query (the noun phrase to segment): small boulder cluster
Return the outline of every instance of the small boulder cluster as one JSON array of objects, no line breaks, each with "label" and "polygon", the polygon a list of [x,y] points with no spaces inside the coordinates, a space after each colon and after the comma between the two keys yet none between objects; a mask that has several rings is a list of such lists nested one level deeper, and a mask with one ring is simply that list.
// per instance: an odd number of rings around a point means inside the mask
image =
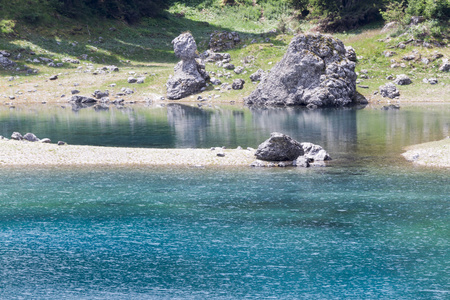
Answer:
[{"label": "small boulder cluster", "polygon": [[235,32],[219,31],[214,31],[210,36],[209,48],[213,51],[216,52],[222,51],[234,48],[235,46],[241,42],[239,34]]},{"label": "small boulder cluster", "polygon": [[[18,132],[13,132],[11,136],[11,140],[21,141],[28,142],[34,142],[47,143],[51,143],[51,140],[48,138],[39,139],[35,134],[31,133],[27,133],[24,135]],[[66,143],[62,141],[58,141],[57,145],[66,145]],[[3,140],[9,140],[5,138],[6,137],[0,136],[0,139]]]},{"label": "small boulder cluster", "polygon": [[289,136],[278,132],[273,132],[270,138],[265,141],[261,144],[259,146],[255,153],[255,155],[258,160],[254,162],[251,166],[256,167],[273,167],[277,166],[280,167],[293,166],[302,167],[319,166],[323,165],[323,162],[327,160],[331,160],[331,158],[327,152],[320,146],[307,142],[301,143],[293,139]]},{"label": "small boulder cluster", "polygon": [[3,50],[0,50],[0,66],[5,69],[7,69],[17,66],[15,65],[17,64],[8,58],[12,55],[8,52]]}]

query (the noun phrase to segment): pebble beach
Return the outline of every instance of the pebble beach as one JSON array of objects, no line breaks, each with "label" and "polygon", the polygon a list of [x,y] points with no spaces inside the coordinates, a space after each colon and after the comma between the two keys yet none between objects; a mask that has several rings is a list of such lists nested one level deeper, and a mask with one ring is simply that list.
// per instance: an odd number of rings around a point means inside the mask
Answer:
[{"label": "pebble beach", "polygon": [[75,166],[98,165],[136,165],[159,166],[248,166],[255,161],[254,151],[245,149],[224,149],[218,148],[214,150],[208,149],[162,149],[107,147],[89,146],[48,144],[37,142],[30,142],[10,140],[4,139],[0,141],[0,166]]}]

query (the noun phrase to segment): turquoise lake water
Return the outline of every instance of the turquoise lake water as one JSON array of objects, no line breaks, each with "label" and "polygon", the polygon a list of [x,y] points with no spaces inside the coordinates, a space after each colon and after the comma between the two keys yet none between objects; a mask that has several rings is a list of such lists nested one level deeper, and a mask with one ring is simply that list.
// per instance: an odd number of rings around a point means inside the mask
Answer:
[{"label": "turquoise lake water", "polygon": [[314,111],[273,109],[257,110],[229,107],[202,110],[177,105],[169,108],[140,108],[106,111],[26,108],[13,110],[0,110],[0,135],[9,136],[12,131],[33,132],[38,136],[64,140],[72,144],[121,145],[137,147],[167,147],[256,146],[268,137],[271,131],[281,131],[299,140],[322,144],[334,159],[326,167],[318,168],[175,168],[129,167],[63,168],[0,168],[0,299],[450,299],[450,170],[415,167],[400,156],[403,146],[444,138],[450,134],[450,106],[405,107],[398,111],[384,111],[377,109],[318,110]]}]

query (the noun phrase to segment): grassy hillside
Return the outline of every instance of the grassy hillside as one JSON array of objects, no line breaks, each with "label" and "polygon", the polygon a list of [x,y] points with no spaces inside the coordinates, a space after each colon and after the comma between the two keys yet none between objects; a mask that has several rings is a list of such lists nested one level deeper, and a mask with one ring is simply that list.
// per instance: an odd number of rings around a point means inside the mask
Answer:
[{"label": "grassy hillside", "polygon": [[[250,15],[251,10],[237,10],[234,6],[210,9],[180,4],[172,5],[163,16],[156,18],[144,18],[132,25],[120,20],[89,16],[73,19],[61,14],[48,6],[46,1],[30,0],[34,8],[19,18],[13,16],[15,12],[29,9],[20,1],[12,1],[2,4],[0,27],[0,49],[11,53],[11,59],[18,64],[14,69],[0,69],[0,103],[67,101],[74,87],[87,96],[97,89],[107,89],[116,94],[124,87],[132,88],[135,92],[130,96],[123,96],[126,101],[141,101],[160,98],[165,92],[165,84],[177,61],[170,42],[183,31],[191,31],[196,39],[200,53],[208,48],[209,36],[215,30],[237,31],[243,41],[234,49],[229,51],[236,66],[243,65],[243,61],[250,61],[245,74],[239,75],[230,72],[230,78],[222,77],[221,81],[231,83],[234,78],[243,78],[246,82],[244,90],[219,93],[211,86],[202,94],[222,102],[239,101],[253,90],[254,86],[248,76],[258,69],[268,70],[281,59],[290,40],[296,32],[307,32],[315,26],[314,22],[300,21],[290,17],[287,7],[271,14],[280,18],[260,18],[256,20]],[[355,48],[359,59],[357,70],[361,74],[367,70],[366,79],[360,78],[360,92],[369,97],[379,86],[387,82],[386,76],[404,73],[412,77],[414,84],[400,88],[404,100],[418,99],[418,95],[428,95],[427,99],[439,100],[450,93],[450,80],[448,74],[438,71],[441,58],[426,65],[418,61],[403,61],[402,57],[415,51],[418,56],[431,58],[437,52],[449,58],[449,47],[437,47],[427,48],[409,43],[404,50],[396,47],[402,41],[409,41],[413,32],[402,35],[398,32],[384,33],[380,32],[381,22],[359,30],[335,35]],[[139,85],[126,83],[129,76],[145,76],[145,83]],[[440,84],[435,86],[422,84],[422,78],[438,77]],[[100,69],[112,63],[120,68],[119,73],[104,71]],[[206,71],[225,73],[221,68],[209,63]],[[63,63],[60,67],[48,66],[44,58],[52,59],[56,63]],[[392,60],[405,63],[404,67],[391,69]],[[396,51],[395,56],[387,58],[381,54],[386,50]],[[49,76],[59,74],[58,80],[50,81]],[[78,60],[79,64],[69,62],[65,59]],[[269,32],[274,29],[278,29],[276,35]],[[212,96],[221,95],[220,99]]]}]

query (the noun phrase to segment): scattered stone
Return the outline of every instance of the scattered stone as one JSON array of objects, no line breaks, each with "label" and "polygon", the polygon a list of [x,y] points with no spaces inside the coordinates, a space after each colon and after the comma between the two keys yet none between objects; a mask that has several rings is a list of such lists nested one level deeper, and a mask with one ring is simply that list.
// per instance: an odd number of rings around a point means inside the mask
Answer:
[{"label": "scattered stone", "polygon": [[412,83],[411,79],[406,75],[404,74],[399,74],[401,75],[397,75],[395,80],[394,81],[395,84],[400,85],[408,85]]},{"label": "scattered stone", "polygon": [[109,91],[107,90],[104,92],[103,92],[99,90],[95,90],[93,94],[93,96],[97,99],[101,99],[109,96]]},{"label": "scattered stone", "polygon": [[141,77],[137,78],[137,79],[136,83],[139,84],[143,84],[145,82],[145,78]]},{"label": "scattered stone", "polygon": [[75,89],[76,90],[72,90],[71,93],[73,95],[80,93],[80,91]]},{"label": "scattered stone", "polygon": [[213,76],[210,80],[211,84],[216,85],[221,85],[222,83],[220,80],[214,77]]},{"label": "scattered stone", "polygon": [[402,58],[402,60],[409,61],[415,60],[416,58],[417,57],[413,54],[409,54],[411,55],[407,55]]},{"label": "scattered stone", "polygon": [[2,56],[0,56],[0,66],[6,69],[9,68],[15,67],[16,65],[16,63],[6,57]]},{"label": "scattered stone", "polygon": [[267,166],[262,162],[260,161],[256,161],[252,163],[249,165],[252,167],[263,167]]},{"label": "scattered stone", "polygon": [[386,80],[393,80],[396,78],[392,75],[388,75],[386,78]]},{"label": "scattered stone", "polygon": [[119,72],[119,68],[118,67],[114,65],[111,65],[106,67],[108,68],[110,72]]},{"label": "scattered stone", "polygon": [[128,83],[136,83],[137,81],[137,79],[133,77],[129,77],[127,80]]},{"label": "scattered stone", "polygon": [[36,137],[37,136],[32,133],[26,133],[23,137],[23,139],[28,141],[31,142],[36,142],[40,141],[40,139]]},{"label": "scattered stone", "polygon": [[439,70],[443,72],[449,72],[450,70],[450,64],[448,59],[443,59],[443,63],[440,67]]},{"label": "scattered stone", "polygon": [[127,88],[123,87],[122,89],[121,87],[121,91],[125,93],[123,94],[129,95],[134,93],[134,92],[131,88]]},{"label": "scattered stone", "polygon": [[77,59],[65,58],[64,57],[63,62],[75,64],[80,64],[80,61]]},{"label": "scattered stone", "polygon": [[400,45],[399,43],[397,47],[401,49],[405,49],[406,47],[407,46],[403,43],[400,43]]},{"label": "scattered stone", "polygon": [[385,50],[387,51],[383,51],[383,56],[387,57],[391,57],[395,55],[397,53],[393,51],[391,51]]},{"label": "scattered stone", "polygon": [[346,53],[345,54],[346,58],[350,60],[351,61],[356,62],[357,60],[357,56],[355,51],[353,47],[351,46],[346,46],[345,49],[346,49]]},{"label": "scattered stone", "polygon": [[85,96],[77,95],[73,95],[70,100],[68,101],[76,104],[80,104],[93,103],[97,102],[97,100],[93,98],[90,98]]},{"label": "scattered stone", "polygon": [[428,65],[430,62],[431,61],[427,58],[422,58],[421,61],[423,64]]},{"label": "scattered stone", "polygon": [[54,75],[50,77],[49,80],[54,80],[58,79],[58,75]]},{"label": "scattered stone", "polygon": [[232,84],[232,89],[235,90],[243,89],[245,82],[243,79],[235,79]]},{"label": "scattered stone", "polygon": [[423,83],[427,83],[433,85],[438,84],[438,79],[436,78],[424,78],[423,81]]},{"label": "scattered stone", "polygon": [[244,67],[240,66],[239,66],[235,68],[234,71],[236,74],[240,74],[244,71]]},{"label": "scattered stone", "polygon": [[255,73],[251,74],[250,77],[251,81],[254,82],[261,81],[264,76],[265,76],[265,72],[261,69],[258,69]]},{"label": "scattered stone", "polygon": [[296,159],[300,156],[304,155],[304,150],[299,142],[286,135],[277,132],[273,132],[270,138],[259,145],[258,149],[256,150],[255,155],[258,159],[268,161],[292,161]]},{"label": "scattered stone", "polygon": [[[438,59],[443,57],[443,54],[439,53],[435,51],[431,57],[431,61],[434,61]],[[442,61],[445,62],[445,60]]]},{"label": "scattered stone", "polygon": [[227,63],[223,65],[223,69],[224,68],[228,70],[234,70],[235,68],[235,66],[234,65],[230,63]]},{"label": "scattered stone", "polygon": [[221,152],[220,152],[216,154],[218,157],[225,157],[225,153]]},{"label": "scattered stone", "polygon": [[183,33],[172,41],[174,48],[175,55],[182,59],[174,68],[175,74],[166,82],[167,92],[167,97],[172,100],[176,99],[180,99],[196,93],[206,86],[206,81],[209,80],[209,75],[205,72],[205,67],[201,62],[196,60],[196,56],[197,46],[193,37],[190,33]]},{"label": "scattered stone", "polygon": [[51,143],[51,140],[48,138],[44,138],[39,141],[42,143]]},{"label": "scattered stone", "polygon": [[359,88],[368,89],[369,87],[370,86],[364,85],[358,85]]},{"label": "scattered stone", "polygon": [[227,63],[231,61],[231,55],[228,53],[217,53],[211,50],[206,50],[206,51],[202,53],[201,57],[206,61],[204,62],[218,62]]},{"label": "scattered stone", "polygon": [[401,95],[395,84],[391,83],[388,83],[384,85],[379,87],[380,93],[383,97],[387,97],[392,99]]},{"label": "scattered stone", "polygon": [[247,105],[306,105],[311,104],[317,106],[343,106],[352,103],[356,96],[356,82],[355,63],[346,58],[346,50],[344,44],[339,40],[327,35],[315,34],[309,34],[295,36],[289,46],[287,52],[282,59],[260,83],[257,87],[245,101]]},{"label": "scattered stone", "polygon": [[67,143],[63,141],[58,141],[57,145],[60,146],[67,145]]},{"label": "scattered stone", "polygon": [[11,139],[16,140],[23,140],[23,136],[18,132],[13,132],[11,136]]}]

